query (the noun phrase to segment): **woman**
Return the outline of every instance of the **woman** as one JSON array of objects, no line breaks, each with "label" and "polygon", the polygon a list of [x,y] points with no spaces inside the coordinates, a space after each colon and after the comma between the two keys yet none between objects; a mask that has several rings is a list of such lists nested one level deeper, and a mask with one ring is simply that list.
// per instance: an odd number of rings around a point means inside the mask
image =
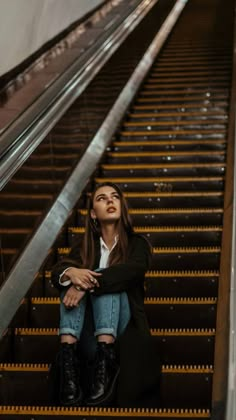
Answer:
[{"label": "woman", "polygon": [[[159,372],[159,364],[150,360],[156,355],[152,342],[144,309],[144,276],[150,261],[150,246],[142,236],[134,233],[129,216],[127,204],[123,195],[117,185],[107,182],[97,186],[90,197],[85,232],[82,245],[74,245],[69,256],[56,265],[52,273],[52,281],[61,293],[60,318],[60,361],[62,373],[59,401],[61,405],[78,406],[84,404],[88,406],[104,406],[115,403],[121,406],[155,406],[158,394]],[[94,363],[93,377],[85,396],[79,368],[78,357],[83,352],[91,353],[92,343],[85,339],[94,335],[97,341]],[[87,341],[87,348],[82,344]]]}]

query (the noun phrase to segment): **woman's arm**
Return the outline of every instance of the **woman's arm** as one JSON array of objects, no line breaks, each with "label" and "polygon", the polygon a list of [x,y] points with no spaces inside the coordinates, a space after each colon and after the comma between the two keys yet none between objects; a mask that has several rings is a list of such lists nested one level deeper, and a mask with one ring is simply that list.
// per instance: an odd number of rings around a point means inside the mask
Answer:
[{"label": "woman's arm", "polygon": [[149,267],[150,263],[151,256],[151,252],[150,247],[147,241],[140,235],[134,235],[129,246],[128,257],[125,263],[115,265],[99,271],[102,275],[98,280],[101,287],[93,289],[96,296],[108,293],[117,293],[128,290],[138,285],[143,283],[145,273]]},{"label": "woman's arm", "polygon": [[52,269],[51,276],[51,280],[54,286],[61,291],[61,290],[65,290],[66,286],[62,286],[59,282],[60,275],[67,269],[70,267],[81,268],[82,264],[82,261],[80,255],[80,244],[78,241],[71,249],[71,250],[68,256],[57,263],[56,263]]}]

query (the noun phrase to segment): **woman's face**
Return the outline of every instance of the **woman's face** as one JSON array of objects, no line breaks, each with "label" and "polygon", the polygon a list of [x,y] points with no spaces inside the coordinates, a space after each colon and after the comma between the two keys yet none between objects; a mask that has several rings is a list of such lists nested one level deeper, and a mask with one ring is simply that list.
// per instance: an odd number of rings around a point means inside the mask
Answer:
[{"label": "woman's face", "polygon": [[104,186],[99,188],[95,193],[93,201],[93,208],[91,211],[91,217],[98,220],[101,224],[108,223],[115,223],[120,219],[121,215],[121,203],[120,196],[114,188],[110,186]]}]

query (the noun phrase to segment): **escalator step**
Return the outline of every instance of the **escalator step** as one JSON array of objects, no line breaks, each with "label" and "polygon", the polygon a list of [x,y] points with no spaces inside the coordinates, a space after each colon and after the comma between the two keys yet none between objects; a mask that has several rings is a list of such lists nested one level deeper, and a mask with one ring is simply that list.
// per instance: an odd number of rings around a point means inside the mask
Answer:
[{"label": "escalator step", "polygon": [[218,293],[218,289],[219,271],[154,271],[146,273],[145,290],[146,297],[187,297],[192,296],[200,298],[203,294],[206,297],[216,297]]},{"label": "escalator step", "polygon": [[[215,330],[193,329],[156,329],[151,331],[159,349],[159,353],[162,363],[167,364],[201,364],[205,363],[209,364],[213,364]],[[1,362],[5,362],[10,361],[14,363],[50,363],[54,360],[59,348],[59,342],[58,329],[32,329],[28,328],[24,329],[20,328],[15,330],[14,337],[14,357],[10,360],[5,360],[5,358],[1,358]],[[7,346],[7,339],[4,344]]]},{"label": "escalator step", "polygon": [[210,410],[206,409],[195,409],[197,408],[189,409],[185,408],[177,409],[179,408],[147,409],[136,409],[128,408],[130,409],[108,408],[92,408],[90,409],[81,407],[77,408],[44,407],[34,406],[35,407],[25,406],[11,406],[0,406],[0,415],[4,415],[7,420],[15,420],[20,417],[26,420],[44,420],[48,418],[55,420],[62,420],[72,418],[84,419],[91,418],[94,420],[98,418],[102,420],[111,420],[115,417],[119,419],[133,418],[137,419],[148,420],[151,418],[174,420],[184,419],[185,420],[195,420],[210,419]]},{"label": "escalator step", "polygon": [[[189,247],[194,246],[198,246],[202,247],[207,246],[220,246],[221,240],[222,226],[167,226],[159,227],[155,226],[149,227],[134,227],[134,231],[141,234],[148,239],[153,247],[158,247],[177,246],[179,247],[184,246]],[[69,248],[75,240],[84,234],[85,228],[68,227],[68,242]]]},{"label": "escalator step", "polygon": [[206,247],[172,248],[153,248],[152,269],[165,270],[167,272],[170,266],[172,270],[218,270],[219,266],[220,258],[220,254],[221,250],[220,247]]},{"label": "escalator step", "polygon": [[[155,247],[153,251],[151,266],[151,270],[155,270],[168,271],[171,266],[172,271],[179,270],[189,270],[193,271],[210,270],[219,270],[220,253],[221,251],[220,247],[174,247],[163,247],[159,248]],[[70,252],[70,248],[66,247],[67,248],[58,248],[57,252],[58,260],[66,256]]]},{"label": "escalator step", "polygon": [[95,178],[96,182],[99,183],[108,181],[116,183],[123,191],[136,192],[165,192],[174,192],[209,191],[222,191],[224,186],[224,177],[220,176],[200,177],[189,177],[181,176],[169,177],[161,177],[153,178],[155,177],[137,178],[134,177],[130,178]]},{"label": "escalator step", "polygon": [[[216,298],[145,298],[145,310],[148,317],[150,328],[214,328],[216,316]],[[57,328],[59,324],[59,307],[60,299],[55,297],[55,298],[30,298],[29,319],[29,326],[32,328]]]},{"label": "escalator step", "polygon": [[[218,292],[218,287],[219,271],[192,271],[149,271],[146,273],[145,290],[146,297],[191,297],[189,296],[200,297],[203,295],[206,297],[216,297]],[[58,297],[58,292],[51,282],[51,272],[46,270],[43,280],[38,277],[37,280],[40,282],[36,289],[36,293],[31,293],[30,297],[43,297],[44,295],[40,293],[42,286],[42,281],[44,281],[45,296],[50,297]]]},{"label": "escalator step", "polygon": [[225,151],[211,151],[210,153],[207,151],[159,151],[161,152],[154,151],[150,152],[138,151],[123,151],[121,152],[107,152],[106,155],[109,159],[109,164],[124,164],[127,162],[132,165],[132,163],[165,163],[187,163],[210,163],[225,162]]},{"label": "escalator step", "polygon": [[[107,149],[107,151],[122,152],[131,152],[135,149],[138,152],[151,152],[151,155],[155,151],[163,151],[168,152],[179,151],[187,151],[191,152],[198,151],[205,151],[209,153],[209,155],[211,151],[224,151],[226,147],[226,143],[225,140],[217,139],[219,140],[203,140],[205,141],[197,140],[193,140],[159,141],[152,140],[152,141],[115,141]],[[128,119],[136,118],[143,119],[147,118],[149,119],[154,119],[161,118],[158,113],[154,114],[150,114],[140,113],[140,117],[133,116],[133,113]]]},{"label": "escalator step", "polygon": [[170,207],[178,207],[176,208],[184,207],[188,209],[195,207],[221,207],[223,203],[223,192],[213,192],[175,192],[171,193],[165,192],[151,192],[147,193],[135,192],[124,193],[124,195],[128,201],[128,205],[132,208],[153,208],[153,207],[158,209]]},{"label": "escalator step", "polygon": [[[162,375],[160,395],[161,406],[171,408],[193,408],[210,409],[209,405],[213,370],[212,366],[186,365],[162,365]],[[49,405],[49,393],[48,374],[49,366],[46,364],[0,364],[1,380],[1,384],[0,397],[2,405]]]},{"label": "escalator step", "polygon": [[[147,209],[129,209],[129,213],[134,225],[154,226],[152,225],[161,226],[174,226],[178,225],[187,226],[191,226],[195,225],[202,226],[211,224],[216,225],[222,225],[223,217],[223,209],[219,208],[211,209],[204,208],[200,209],[189,209],[185,208],[181,209],[176,208],[176,209],[167,208],[157,209],[153,208]],[[85,218],[87,214],[87,209],[78,209],[77,212],[76,225],[82,227],[85,223]]]},{"label": "escalator step", "polygon": [[[0,210],[0,214],[2,225],[6,228],[14,226],[17,228],[24,226],[24,228],[32,228],[34,225],[36,221],[43,213],[42,211],[28,211],[20,210],[14,209],[16,210]],[[14,220],[14,224],[13,226],[13,222]]]},{"label": "escalator step", "polygon": [[216,298],[147,298],[145,301],[145,310],[147,314],[149,324],[151,328],[214,328],[216,319]]},{"label": "escalator step", "polygon": [[30,194],[32,195],[21,193],[6,193],[1,193],[0,204],[1,208],[12,210],[19,209],[17,210],[28,211],[34,210],[39,211],[46,209],[45,208],[48,204],[53,202],[53,194],[45,194],[41,193],[37,194]]},{"label": "escalator step", "polygon": [[[223,163],[183,163],[185,164],[177,163],[171,163],[168,162],[164,163],[134,163],[130,164],[120,163],[114,164],[108,163],[110,164],[105,163],[101,165],[101,173],[103,178],[110,177],[129,177],[131,182],[132,181],[131,177],[162,177],[164,180],[169,177],[212,177],[216,176],[220,177],[224,174],[226,165],[222,162]],[[157,182],[159,180],[154,180]]]}]

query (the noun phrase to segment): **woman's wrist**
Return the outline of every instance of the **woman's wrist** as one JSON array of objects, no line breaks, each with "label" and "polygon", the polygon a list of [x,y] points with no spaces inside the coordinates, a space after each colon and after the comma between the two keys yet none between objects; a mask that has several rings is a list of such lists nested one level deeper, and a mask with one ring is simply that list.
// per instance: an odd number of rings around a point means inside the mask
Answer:
[{"label": "woman's wrist", "polygon": [[81,286],[74,284],[73,285],[73,286],[76,290],[81,292],[85,292],[85,291]]}]

